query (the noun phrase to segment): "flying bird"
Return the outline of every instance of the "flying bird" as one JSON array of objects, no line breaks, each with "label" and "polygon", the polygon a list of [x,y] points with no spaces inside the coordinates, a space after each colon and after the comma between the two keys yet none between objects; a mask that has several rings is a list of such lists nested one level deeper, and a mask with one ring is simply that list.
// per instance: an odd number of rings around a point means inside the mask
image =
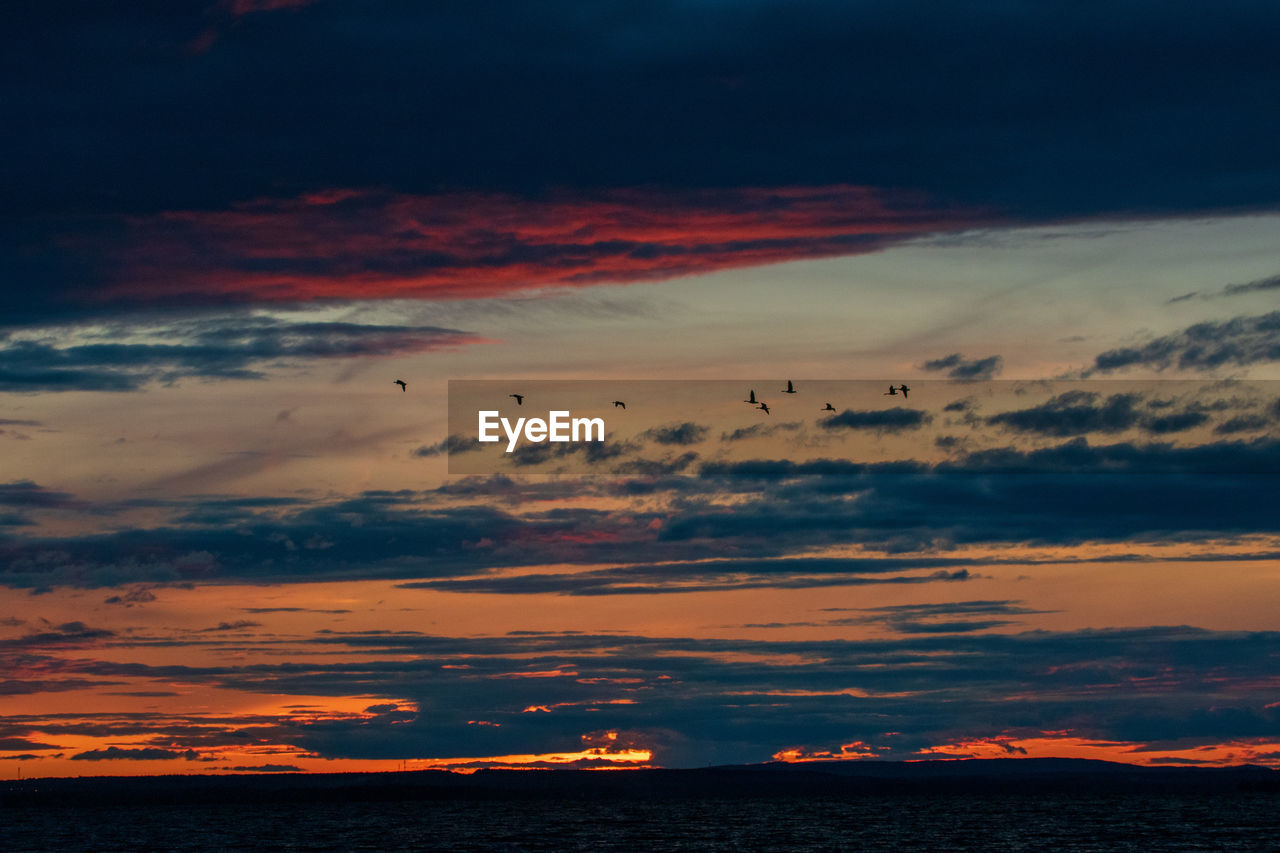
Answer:
[{"label": "flying bird", "polygon": [[769,408],[765,402],[760,402],[758,406],[759,409],[764,411],[765,414],[769,414],[770,412]]},{"label": "flying bird", "polygon": [[899,389],[904,397],[904,399],[908,397],[909,388],[904,384],[899,386]]},{"label": "flying bird", "polygon": [[407,391],[407,383],[402,380],[398,379],[393,381],[393,384],[396,384],[400,386],[403,392]]},{"label": "flying bird", "polygon": [[787,380],[787,388],[781,393],[787,393],[792,394],[797,393],[795,389],[791,380]]},{"label": "flying bird", "polygon": [[517,405],[522,405],[523,400],[525,395],[517,394],[510,394],[509,397],[513,398],[517,401]]},{"label": "flying bird", "polygon": [[837,411],[828,401],[822,411]]},{"label": "flying bird", "polygon": [[616,399],[613,403],[614,407],[619,407],[625,410],[626,406],[624,402]]},{"label": "flying bird", "polygon": [[748,399],[743,402],[747,402],[753,404],[753,405],[757,403],[755,396],[754,389],[750,389],[749,399]]},{"label": "flying bird", "polygon": [[890,385],[888,391],[883,395],[897,396],[897,390],[896,386]]}]

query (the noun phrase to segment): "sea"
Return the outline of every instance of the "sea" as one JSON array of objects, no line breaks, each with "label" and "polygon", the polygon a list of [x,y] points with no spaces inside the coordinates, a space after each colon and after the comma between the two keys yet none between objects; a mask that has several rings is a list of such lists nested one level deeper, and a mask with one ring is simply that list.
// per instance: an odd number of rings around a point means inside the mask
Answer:
[{"label": "sea", "polygon": [[1274,793],[1083,796],[929,794],[835,798],[786,798],[523,799],[384,802],[323,802],[162,806],[16,807],[0,809],[0,851],[165,851],[169,850],[388,851],[751,851],[1068,851],[1280,851],[1280,796]]}]

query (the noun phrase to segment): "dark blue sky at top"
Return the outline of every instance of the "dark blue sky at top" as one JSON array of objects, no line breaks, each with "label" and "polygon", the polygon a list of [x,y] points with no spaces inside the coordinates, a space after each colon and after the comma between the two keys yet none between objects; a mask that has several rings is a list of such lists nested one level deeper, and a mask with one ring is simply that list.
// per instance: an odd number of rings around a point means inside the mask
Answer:
[{"label": "dark blue sky at top", "polygon": [[947,5],[906,2],[471,2],[459,4],[319,0],[305,7],[234,16],[214,3],[166,1],[142,3],[51,2],[25,5],[3,27],[5,124],[1,162],[9,227],[30,217],[222,207],[233,201],[338,186],[376,186],[414,192],[477,188],[534,193],[553,187],[686,187],[847,183],[922,189],[943,201],[996,207],[1017,216],[1074,216],[1126,210],[1189,210],[1275,203],[1279,197],[1280,8],[1265,2],[988,3]]},{"label": "dark blue sky at top", "polygon": [[[939,211],[982,211],[988,222],[1017,222],[1270,208],[1280,201],[1280,7],[1264,2],[981,3],[950,6],[911,2],[497,2],[439,3],[327,0],[236,14],[230,2],[170,0],[116,4],[55,0],[12,11],[0,33],[0,101],[6,132],[0,136],[0,307],[6,325],[62,319],[103,307],[97,295],[120,278],[118,250],[128,257],[139,219],[172,210],[221,211],[253,199],[287,198],[334,187],[413,195],[477,191],[533,199],[642,187],[682,205],[680,193],[714,188],[858,185],[912,193]],[[186,291],[175,283],[169,302]]]}]

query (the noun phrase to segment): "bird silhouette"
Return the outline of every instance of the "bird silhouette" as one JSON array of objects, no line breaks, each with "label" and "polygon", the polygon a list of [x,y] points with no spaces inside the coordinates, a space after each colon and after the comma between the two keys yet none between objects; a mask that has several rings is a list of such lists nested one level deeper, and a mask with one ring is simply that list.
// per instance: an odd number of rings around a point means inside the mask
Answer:
[{"label": "bird silhouette", "polygon": [[828,401],[822,411],[836,411],[834,407]]},{"label": "bird silhouette", "polygon": [[749,398],[743,402],[747,402],[753,404],[753,405],[757,403],[755,396],[754,389],[750,389]]},{"label": "bird silhouette", "polygon": [[791,380],[787,380],[787,388],[781,393],[787,393],[792,394],[797,393],[795,389]]},{"label": "bird silhouette", "polygon": [[396,384],[400,386],[403,392],[407,390],[407,383],[402,380],[398,379],[393,381],[393,384]]},{"label": "bird silhouette", "polygon": [[626,406],[624,402],[616,399],[613,403],[614,407],[619,407],[625,410]]},{"label": "bird silhouette", "polygon": [[904,399],[908,397],[909,388],[904,384],[899,386],[899,389],[903,395]]},{"label": "bird silhouette", "polygon": [[518,394],[510,394],[509,397],[513,398],[517,401],[517,405],[522,405],[524,397],[524,395]]},{"label": "bird silhouette", "polygon": [[897,390],[896,386],[890,385],[888,391],[883,395],[897,396]]},{"label": "bird silhouette", "polygon": [[769,408],[765,402],[760,402],[758,406],[759,409],[764,411],[765,414],[769,414],[770,412]]}]

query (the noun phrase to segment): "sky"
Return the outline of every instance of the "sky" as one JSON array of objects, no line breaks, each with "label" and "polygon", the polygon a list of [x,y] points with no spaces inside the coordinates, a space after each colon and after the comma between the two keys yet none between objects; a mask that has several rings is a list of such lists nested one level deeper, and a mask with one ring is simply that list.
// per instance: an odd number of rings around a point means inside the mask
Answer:
[{"label": "sky", "polygon": [[[433,4],[372,0],[167,0],[124,4],[49,2],[23,9],[1,33],[0,238],[0,777],[547,767],[683,767],[775,761],[1071,756],[1153,765],[1280,764],[1280,210],[1280,8],[1271,3],[862,3],[705,0]],[[543,415],[555,399],[608,421],[601,445],[477,450],[469,430],[480,407]]]}]

